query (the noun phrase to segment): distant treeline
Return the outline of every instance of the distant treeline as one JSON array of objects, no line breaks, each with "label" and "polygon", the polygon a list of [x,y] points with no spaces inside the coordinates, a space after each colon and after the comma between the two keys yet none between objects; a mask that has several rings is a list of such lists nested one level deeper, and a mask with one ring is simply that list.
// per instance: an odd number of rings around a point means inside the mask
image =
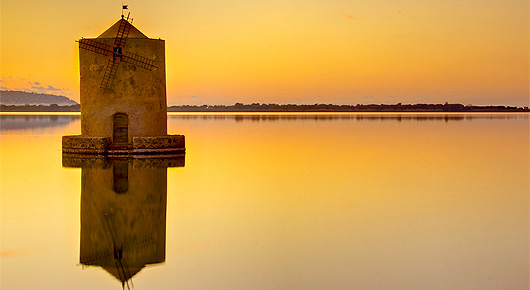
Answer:
[{"label": "distant treeline", "polygon": [[316,104],[310,105],[282,104],[262,104],[258,103],[248,104],[237,103],[229,106],[221,105],[208,106],[210,105],[194,106],[190,105],[174,106],[168,107],[168,112],[529,112],[529,107],[495,106],[477,106],[457,104],[400,104],[402,103],[387,105],[388,104],[350,105]]},{"label": "distant treeline", "polygon": [[[322,104],[305,105],[287,104],[262,104],[258,103],[248,104],[237,103],[233,105],[205,105],[199,106],[191,105],[171,106],[167,108],[167,112],[530,112],[529,107],[499,106],[478,106],[446,103],[444,104],[394,104],[344,105]],[[80,105],[61,106],[53,104],[51,105],[25,105],[21,106],[9,105],[0,105],[0,111],[9,112],[80,112]]]},{"label": "distant treeline", "polygon": [[49,105],[0,105],[0,111],[7,112],[80,112],[80,104],[74,105],[68,105],[62,106],[55,104]]}]

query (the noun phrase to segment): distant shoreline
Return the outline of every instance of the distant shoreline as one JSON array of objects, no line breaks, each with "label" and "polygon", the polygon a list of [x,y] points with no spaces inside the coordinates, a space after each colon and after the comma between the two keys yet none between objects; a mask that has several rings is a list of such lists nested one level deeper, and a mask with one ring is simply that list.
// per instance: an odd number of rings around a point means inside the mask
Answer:
[{"label": "distant shoreline", "polygon": [[[515,112],[530,112],[529,107],[501,106],[477,106],[457,104],[399,104],[339,105],[325,104],[303,105],[287,104],[283,105],[275,104],[247,104],[237,103],[233,105],[205,105],[199,106],[193,105],[171,106],[167,108],[167,112],[262,112],[266,113],[283,112],[291,112],[295,113],[302,112],[331,112],[394,112],[398,113],[415,112]],[[62,106],[53,104],[51,105],[0,105],[0,112],[80,112],[80,105],[70,105]]]}]

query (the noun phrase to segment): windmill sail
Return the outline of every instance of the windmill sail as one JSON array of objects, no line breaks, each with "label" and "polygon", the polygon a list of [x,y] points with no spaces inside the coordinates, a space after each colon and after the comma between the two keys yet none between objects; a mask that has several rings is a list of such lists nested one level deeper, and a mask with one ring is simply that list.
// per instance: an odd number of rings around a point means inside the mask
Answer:
[{"label": "windmill sail", "polygon": [[98,37],[99,38],[106,38],[111,35],[106,35],[115,27],[117,27],[117,31],[114,40],[113,46],[91,39],[83,39],[79,40],[79,48],[93,52],[101,55],[108,56],[112,55],[112,58],[108,60],[105,69],[100,87],[103,93],[111,89],[118,69],[118,66],[121,61],[140,68],[151,71],[157,67],[154,59],[150,59],[127,51],[125,49],[127,39],[132,28],[134,35],[146,36],[133,27],[128,14],[128,16],[119,20],[115,25]]},{"label": "windmill sail", "polygon": [[124,47],[131,27],[131,25],[128,21],[128,16],[127,19],[123,19],[120,23],[120,27],[119,27],[117,35],[115,39],[114,46],[117,47]]},{"label": "windmill sail", "polygon": [[132,65],[140,67],[144,69],[150,70],[150,71],[156,68],[155,61],[132,53],[128,53],[123,57],[123,61]]},{"label": "windmill sail", "polygon": [[107,56],[112,52],[111,48],[109,45],[89,39],[82,39],[77,42],[79,42],[79,46],[82,50],[83,49]]},{"label": "windmill sail", "polygon": [[100,88],[104,91],[105,91],[111,88],[118,66],[118,61],[113,59],[114,60],[109,59],[106,67],[102,82]]}]

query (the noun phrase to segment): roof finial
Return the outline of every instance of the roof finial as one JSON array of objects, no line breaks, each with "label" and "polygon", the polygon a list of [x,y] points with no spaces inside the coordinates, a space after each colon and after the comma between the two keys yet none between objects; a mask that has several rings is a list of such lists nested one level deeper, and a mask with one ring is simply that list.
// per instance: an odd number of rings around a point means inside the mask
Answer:
[{"label": "roof finial", "polygon": [[121,17],[123,20],[124,16],[123,11],[124,9],[128,9],[128,5],[124,5],[122,1],[122,11],[121,15],[122,13]]}]

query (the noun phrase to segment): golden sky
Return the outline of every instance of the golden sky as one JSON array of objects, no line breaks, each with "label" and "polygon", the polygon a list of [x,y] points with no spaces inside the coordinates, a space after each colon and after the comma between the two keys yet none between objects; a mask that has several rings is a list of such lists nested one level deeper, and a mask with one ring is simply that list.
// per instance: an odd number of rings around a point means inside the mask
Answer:
[{"label": "golden sky", "polygon": [[[232,104],[236,102],[251,103],[327,103],[346,104],[369,103],[435,103],[452,102],[481,105],[494,104],[529,106],[529,0],[363,0],[276,0],[244,1],[240,0],[152,1],[131,0],[127,2],[135,26],[148,36],[166,40],[167,95],[169,104]],[[0,88],[62,94],[79,101],[78,39],[82,37],[96,37],[120,18],[122,1],[71,1],[1,0],[1,43]]]}]

